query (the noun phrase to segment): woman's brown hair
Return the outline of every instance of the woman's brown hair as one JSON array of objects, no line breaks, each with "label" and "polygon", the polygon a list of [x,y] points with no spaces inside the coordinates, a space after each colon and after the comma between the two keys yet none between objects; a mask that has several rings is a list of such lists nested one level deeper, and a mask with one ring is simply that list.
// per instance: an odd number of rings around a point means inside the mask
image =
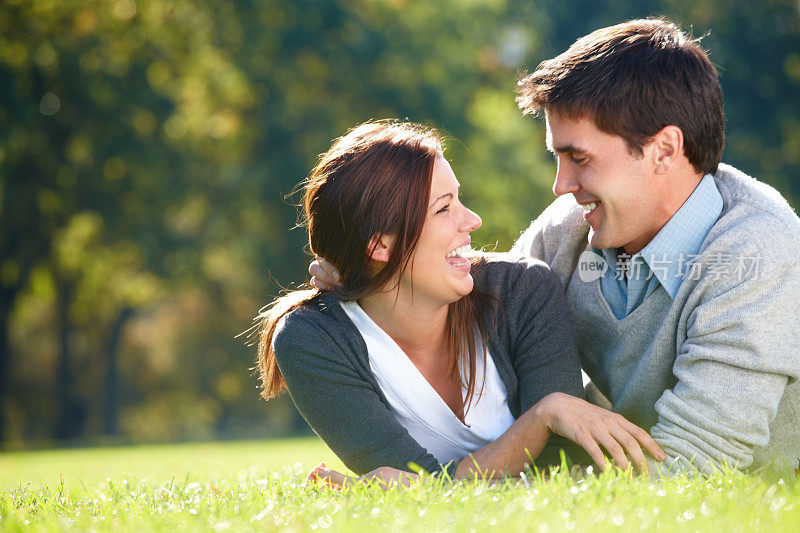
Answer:
[{"label": "woman's brown hair", "polygon": [[[434,162],[443,153],[440,137],[434,129],[412,123],[393,121],[372,121],[357,126],[335,141],[329,150],[321,155],[310,175],[301,185],[304,192],[302,220],[308,231],[311,252],[324,258],[337,267],[341,275],[341,286],[326,293],[345,301],[352,301],[385,289],[408,268],[426,219]],[[465,405],[469,406],[474,394],[477,342],[482,341],[484,357],[488,335],[478,319],[483,295],[475,292],[449,305],[447,320],[447,354],[451,378],[456,378],[468,389]],[[273,347],[273,339],[279,322],[286,314],[309,302],[320,294],[315,288],[290,292],[265,307],[256,318],[258,331],[258,369],[264,399],[271,399],[287,387],[278,367]],[[390,259],[380,271],[372,274],[368,268],[370,254],[367,248],[373,236],[393,235],[394,242]]]}]

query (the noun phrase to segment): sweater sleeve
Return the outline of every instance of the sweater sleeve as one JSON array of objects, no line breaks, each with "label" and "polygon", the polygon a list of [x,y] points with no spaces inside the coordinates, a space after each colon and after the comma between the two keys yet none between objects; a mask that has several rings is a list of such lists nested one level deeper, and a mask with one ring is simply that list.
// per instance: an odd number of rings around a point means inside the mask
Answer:
[{"label": "sweater sleeve", "polygon": [[446,469],[450,475],[454,475],[455,463],[443,466],[414,439],[387,408],[372,385],[360,377],[346,353],[356,349],[355,340],[344,335],[331,334],[331,324],[322,324],[323,318],[313,311],[298,309],[283,318],[275,334],[273,345],[278,364],[294,404],[311,427],[352,472],[362,475],[380,466],[388,466],[403,470],[410,471],[409,463],[414,463],[432,474]]},{"label": "sweater sleeve", "polygon": [[556,275],[562,286],[566,286],[576,266],[579,255],[587,247],[589,226],[583,219],[582,209],[575,203],[573,195],[565,195],[558,198],[540,214],[522,234],[512,247],[511,254],[518,256],[534,257],[545,262]]},{"label": "sweater sleeve", "polygon": [[[679,348],[673,371],[678,381],[672,390],[666,390],[654,406],[659,419],[651,431],[652,436],[668,455],[668,461],[654,467],[674,471],[690,468],[708,472],[723,465],[743,469],[751,465],[756,447],[765,447],[770,440],[770,427],[788,383],[800,378],[800,358],[796,355],[800,335],[800,277],[790,251],[772,252],[772,263],[748,280],[731,282],[720,280],[710,282],[689,316],[686,327],[686,341]],[[783,259],[774,260],[776,255],[784,255]]]},{"label": "sweater sleeve", "polygon": [[[495,339],[509,356],[509,370],[514,376],[506,382],[517,382],[516,391],[508,390],[509,402],[514,397],[519,410],[517,416],[526,411],[551,392],[563,392],[584,399],[579,358],[563,289],[555,274],[541,261],[528,258],[518,259],[512,254],[497,254],[486,263],[476,279],[478,289],[494,296],[501,310]],[[565,451],[569,461],[591,465],[591,459],[579,445],[554,434],[535,462],[541,468],[560,464],[560,450]],[[497,369],[502,362],[495,357]]]},{"label": "sweater sleeve", "polygon": [[545,396],[553,392],[563,392],[583,398],[583,392],[580,364],[570,317],[563,290],[557,277],[543,262],[532,259],[519,259],[512,262],[503,261],[489,262],[486,267],[482,289],[497,297],[500,309],[499,337],[507,349],[515,375],[518,381],[520,413],[526,411]]},{"label": "sweater sleeve", "polygon": [[555,275],[546,265],[539,263],[527,267],[512,295],[505,297],[508,303],[509,323],[515,339],[514,352],[514,367],[520,381],[520,408],[525,411],[551,392],[563,392],[583,398],[584,394],[581,377],[581,368],[570,317],[563,289]]},{"label": "sweater sleeve", "polygon": [[513,245],[509,253],[516,256],[537,258],[543,261],[547,261],[544,246],[545,213],[544,213],[534,220],[533,220],[528,228],[522,232],[520,236]]}]

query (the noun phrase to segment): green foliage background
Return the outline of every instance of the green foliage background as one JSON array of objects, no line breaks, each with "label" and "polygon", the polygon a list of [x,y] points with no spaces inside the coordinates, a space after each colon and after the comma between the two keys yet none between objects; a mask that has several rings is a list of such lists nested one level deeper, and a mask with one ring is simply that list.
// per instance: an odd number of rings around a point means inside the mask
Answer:
[{"label": "green foliage background", "polygon": [[447,154],[463,185],[465,201],[484,218],[475,240],[504,250],[552,198],[553,163],[544,151],[542,125],[518,112],[513,102],[516,74],[561,51],[590,30],[634,17],[663,14],[701,36],[719,70],[726,100],[727,142],[724,160],[770,183],[796,204],[800,191],[796,178],[800,157],[800,8],[794,0],[667,0],[636,2],[609,0],[455,0],[219,1],[203,0],[7,0],[0,4],[0,442],[8,448],[34,442],[116,439],[142,441],[260,436],[292,432],[303,427],[286,398],[263,404],[250,371],[254,351],[233,336],[247,328],[258,309],[283,287],[306,279],[305,234],[294,227],[297,212],[285,198],[335,136],[369,118],[401,117],[433,124],[449,134]]}]

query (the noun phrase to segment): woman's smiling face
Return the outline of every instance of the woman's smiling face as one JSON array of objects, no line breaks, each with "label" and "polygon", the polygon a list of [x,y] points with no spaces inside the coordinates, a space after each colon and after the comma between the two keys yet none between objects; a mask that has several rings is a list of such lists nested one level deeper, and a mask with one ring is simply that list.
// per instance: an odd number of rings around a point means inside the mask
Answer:
[{"label": "woman's smiling face", "polygon": [[480,217],[462,204],[459,199],[459,184],[449,164],[443,157],[439,156],[435,161],[432,174],[430,195],[425,222],[408,268],[405,269],[400,281],[400,288],[411,291],[414,299],[421,298],[433,303],[446,305],[472,292],[473,280],[470,274],[470,262],[462,255],[469,249],[470,241],[469,233],[482,225]]}]

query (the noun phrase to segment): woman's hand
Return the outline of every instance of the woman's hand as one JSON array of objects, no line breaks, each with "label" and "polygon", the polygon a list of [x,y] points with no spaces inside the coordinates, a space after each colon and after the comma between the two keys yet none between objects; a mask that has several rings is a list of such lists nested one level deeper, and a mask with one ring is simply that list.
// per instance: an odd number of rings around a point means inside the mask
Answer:
[{"label": "woman's hand", "polygon": [[324,482],[329,487],[339,489],[345,484],[353,481],[353,478],[327,468],[324,462],[322,462],[309,472],[306,479],[306,484],[315,484],[320,481]]},{"label": "woman's hand", "polygon": [[569,439],[584,448],[602,471],[605,467],[605,458],[600,447],[604,448],[620,468],[627,469],[629,465],[628,456],[640,473],[648,473],[649,469],[642,448],[658,460],[664,460],[667,456],[646,431],[625,419],[622,415],[612,412],[570,395],[558,392],[549,394],[533,407],[531,411],[538,410],[548,430]]},{"label": "woman's hand", "polygon": [[340,489],[345,485],[357,482],[373,480],[377,481],[379,486],[385,490],[397,485],[408,486],[414,481],[418,480],[418,475],[390,467],[380,467],[364,475],[357,478],[350,477],[333,470],[327,468],[324,463],[321,463],[311,471],[305,480],[309,483],[315,483],[318,481],[324,481],[329,487]]},{"label": "woman's hand", "polygon": [[357,481],[361,481],[376,480],[381,488],[387,489],[397,485],[401,485],[407,487],[414,481],[418,480],[419,475],[390,467],[380,467],[358,478]]},{"label": "woman's hand", "polygon": [[320,256],[315,256],[316,259],[310,263],[308,271],[311,276],[311,284],[318,289],[322,291],[329,290],[341,286],[340,282],[341,278],[339,273],[333,265]]}]

